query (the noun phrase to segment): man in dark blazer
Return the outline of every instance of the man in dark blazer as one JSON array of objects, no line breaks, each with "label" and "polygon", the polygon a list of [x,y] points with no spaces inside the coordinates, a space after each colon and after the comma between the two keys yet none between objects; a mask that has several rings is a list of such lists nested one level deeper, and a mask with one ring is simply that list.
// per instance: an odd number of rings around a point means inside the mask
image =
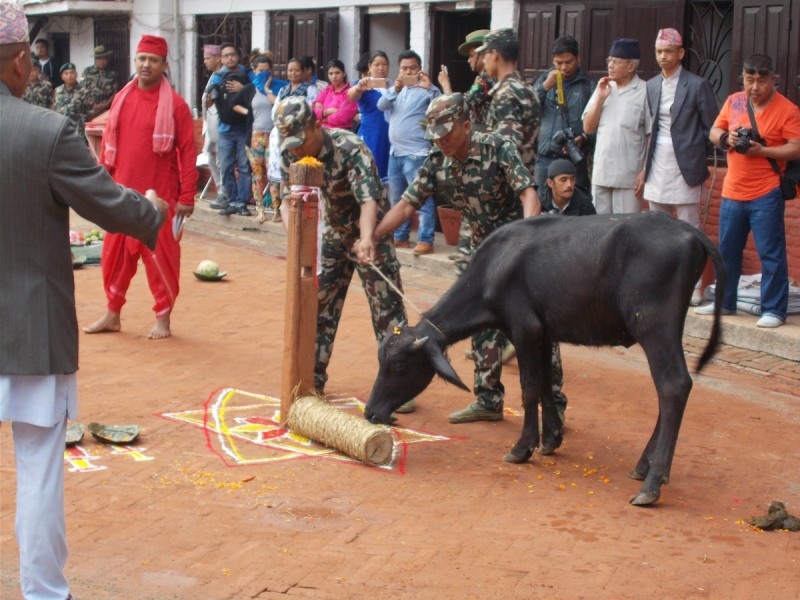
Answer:
[{"label": "man in dark blazer", "polygon": [[69,208],[106,229],[134,236],[153,249],[168,208],[151,190],[145,196],[115,184],[104,168],[96,163],[66,116],[21,101],[32,65],[23,5],[0,0],[0,140],[0,263],[5,271],[0,281],[0,421],[12,421],[17,478],[16,532],[20,553],[20,582],[24,598],[64,600],[71,597],[63,571],[67,556],[63,493],[63,457],[67,419],[76,417],[76,372],[78,368],[78,334],[69,234]]},{"label": "man in dark blazer", "polygon": [[[646,83],[648,106],[652,120],[652,130],[646,163],[644,197],[649,202],[650,210],[671,213],[675,210],[677,218],[699,228],[700,204],[703,193],[703,184],[709,176],[706,158],[709,132],[719,111],[712,89],[708,81],[682,68],[681,63],[685,53],[680,33],[674,29],[663,29],[658,32],[655,53],[663,72]],[[692,298],[692,305],[699,304],[702,294],[699,281]]]}]

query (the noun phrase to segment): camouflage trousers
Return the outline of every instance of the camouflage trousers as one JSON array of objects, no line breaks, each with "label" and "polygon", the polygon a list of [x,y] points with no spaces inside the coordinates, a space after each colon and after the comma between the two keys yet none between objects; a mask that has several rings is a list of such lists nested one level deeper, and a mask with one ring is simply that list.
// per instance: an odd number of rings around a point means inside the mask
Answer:
[{"label": "camouflage trousers", "polygon": [[[319,277],[318,306],[316,341],[316,358],[314,378],[315,389],[323,391],[328,378],[327,370],[332,354],[334,342],[344,302],[355,270],[358,274],[366,295],[370,310],[374,334],[378,344],[393,327],[407,324],[407,317],[402,300],[371,267],[354,262],[341,244],[323,244],[321,273]],[[393,244],[388,241],[379,243],[376,248],[376,265],[398,289],[402,290],[401,278]]]},{"label": "camouflage trousers", "polygon": [[[472,336],[472,349],[475,362],[473,390],[478,403],[488,409],[499,412],[503,409],[504,387],[500,380],[502,372],[502,357],[504,348],[511,343],[503,333],[495,329],[488,329]],[[563,391],[563,368],[559,344],[552,344],[552,389],[557,410],[563,413],[567,406],[567,398]],[[476,248],[469,237],[462,232],[458,247],[459,255],[454,261],[458,276],[461,276],[469,263]]]}]

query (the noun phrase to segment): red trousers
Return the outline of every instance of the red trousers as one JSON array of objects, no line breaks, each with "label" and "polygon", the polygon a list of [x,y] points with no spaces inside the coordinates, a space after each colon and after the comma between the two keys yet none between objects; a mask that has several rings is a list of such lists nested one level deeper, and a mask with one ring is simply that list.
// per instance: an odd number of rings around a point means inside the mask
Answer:
[{"label": "red trousers", "polygon": [[170,210],[170,217],[165,222],[160,230],[156,248],[154,254],[142,243],[131,237],[120,234],[107,233],[104,239],[101,260],[104,287],[107,295],[107,310],[119,314],[126,301],[125,296],[131,281],[137,270],[139,256],[144,264],[149,286],[155,301],[153,308],[157,318],[163,317],[172,310],[179,291],[180,255],[180,244],[173,238],[172,223],[173,210]]}]

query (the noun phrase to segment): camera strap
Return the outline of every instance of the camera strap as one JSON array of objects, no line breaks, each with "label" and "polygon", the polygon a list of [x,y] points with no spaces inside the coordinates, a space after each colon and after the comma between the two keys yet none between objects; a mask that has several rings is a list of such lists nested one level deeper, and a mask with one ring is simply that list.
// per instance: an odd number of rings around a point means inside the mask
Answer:
[{"label": "camera strap", "polygon": [[[747,101],[747,107],[752,130],[755,136],[760,139],[763,139],[760,135],[757,124],[752,103],[749,98]],[[781,179],[782,175],[780,168],[775,159],[766,158],[775,172]],[[766,146],[766,140],[764,139],[764,146]]]}]

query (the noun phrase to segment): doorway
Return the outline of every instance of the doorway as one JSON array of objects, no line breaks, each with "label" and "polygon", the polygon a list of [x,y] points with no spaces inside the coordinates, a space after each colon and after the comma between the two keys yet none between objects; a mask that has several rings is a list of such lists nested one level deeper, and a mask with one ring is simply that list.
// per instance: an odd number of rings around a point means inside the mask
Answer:
[{"label": "doorway", "polygon": [[457,11],[454,6],[450,8],[434,5],[431,36],[432,44],[430,71],[432,82],[438,86],[438,77],[442,65],[447,66],[453,92],[466,92],[474,82],[476,76],[469,65],[468,58],[458,53],[458,48],[465,40],[467,34],[473,31],[483,29],[490,29],[491,17],[491,8],[474,8],[468,11]]}]

